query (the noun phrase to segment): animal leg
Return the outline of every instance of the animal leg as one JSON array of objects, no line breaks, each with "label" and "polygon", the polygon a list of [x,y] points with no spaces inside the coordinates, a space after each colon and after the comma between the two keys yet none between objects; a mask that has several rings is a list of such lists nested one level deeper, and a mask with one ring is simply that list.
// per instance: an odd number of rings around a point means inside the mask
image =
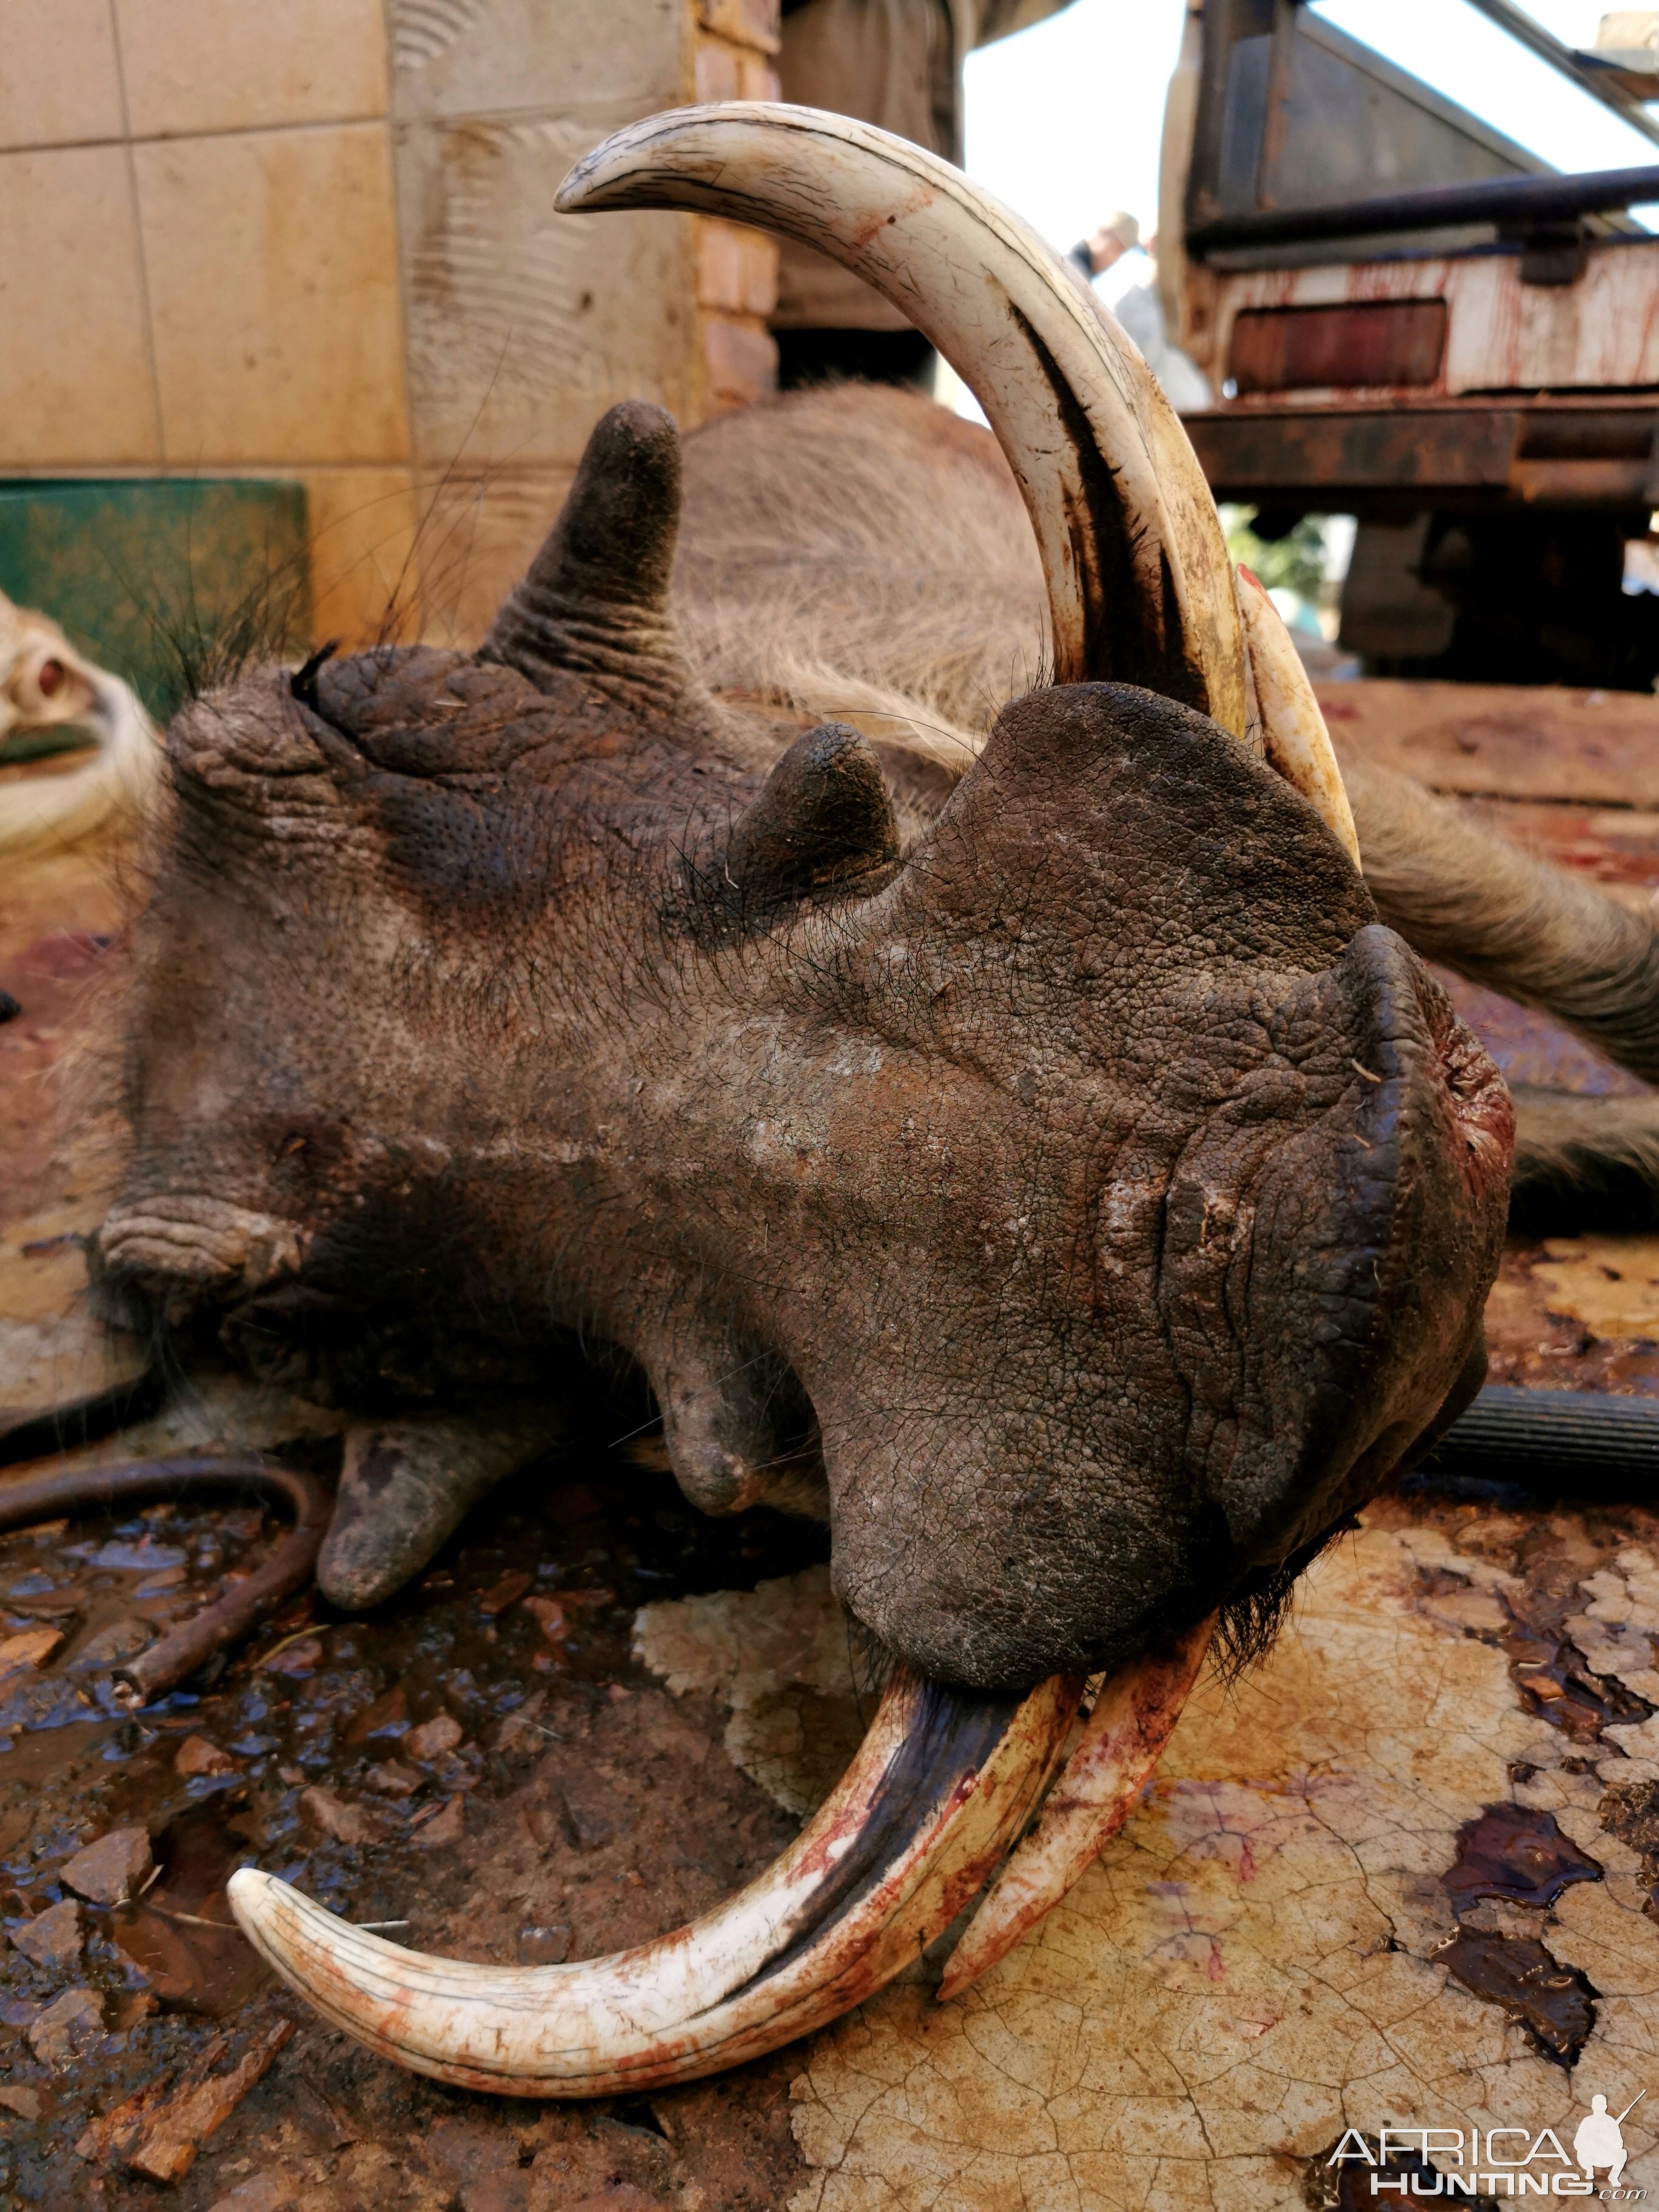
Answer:
[{"label": "animal leg", "polygon": [[1480,827],[1468,812],[1406,777],[1344,750],[1340,763],[1357,827],[1365,878],[1381,915],[1419,951],[1469,979],[1553,1015],[1644,1080],[1659,1082],[1659,933],[1647,915],[1632,912],[1584,881]]},{"label": "animal leg", "polygon": [[1528,1085],[1515,1085],[1512,1091],[1516,1110],[1516,1139],[1510,1216],[1513,1227],[1540,1233],[1573,1231],[1600,1225],[1629,1231],[1659,1226],[1659,1097],[1593,1097]]}]

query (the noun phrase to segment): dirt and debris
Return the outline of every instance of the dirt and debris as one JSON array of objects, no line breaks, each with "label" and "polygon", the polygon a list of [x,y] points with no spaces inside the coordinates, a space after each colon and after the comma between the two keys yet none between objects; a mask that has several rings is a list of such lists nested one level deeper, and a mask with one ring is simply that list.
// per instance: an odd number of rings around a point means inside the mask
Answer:
[{"label": "dirt and debris", "polygon": [[188,2172],[205,2142],[218,2131],[295,2034],[294,2022],[282,2018],[258,2033],[217,2036],[191,2059],[163,2100],[158,2100],[154,2083],[89,2128],[75,2146],[76,2154],[90,2164],[122,2166],[133,2173],[156,2182],[175,2183]]},{"label": "dirt and debris", "polygon": [[105,2002],[100,1992],[87,1988],[73,1988],[64,1991],[35,2014],[24,2033],[36,2059],[47,2067],[61,2067],[79,2057],[102,2039],[106,2024]]},{"label": "dirt and debris", "polygon": [[[321,2211],[394,2191],[388,2202],[449,2205],[455,2193],[420,2144],[436,2119],[465,2111],[489,2154],[465,2182],[479,2203],[559,2211],[586,2193],[617,2212],[624,2186],[647,2205],[781,2206],[802,2177],[789,2127],[789,2058],[655,2103],[701,2114],[674,2141],[643,2105],[532,2110],[477,2100],[394,2073],[290,2005],[230,1921],[223,1886],[238,1864],[263,1864],[355,1919],[392,1925],[398,1939],[460,1956],[551,1963],[639,1942],[713,1905],[775,1856],[796,1824],[725,1756],[720,1704],[670,1693],[629,1654],[635,1614],[642,1598],[768,1580],[822,1556],[818,1530],[765,1513],[713,1523],[686,1506],[666,1478],[602,1449],[582,1464],[532,1470],[483,1505],[415,1589],[362,1621],[335,1614],[313,1594],[292,1603],[214,1674],[129,1717],[109,1693],[108,1664],[82,1664],[94,1622],[195,1606],[276,1524],[234,1502],[59,1525],[0,1540],[0,1626],[13,1604],[51,1594],[77,1621],[60,1651],[23,1686],[1,1685],[0,1917],[11,1940],[0,1973],[0,2080],[23,2096],[0,2124],[0,2202],[81,2208],[91,2163],[106,2208],[144,2204],[164,2165],[178,2164],[177,2202],[195,2212],[249,2177],[230,2170],[264,2139],[284,2145],[282,2180]],[[187,2173],[179,2130],[161,2135],[161,2096],[194,2128],[234,2070],[204,2054],[297,2021],[297,2038],[210,2136]],[[64,2156],[120,2112],[121,2142],[87,2161]],[[550,1645],[538,1595],[558,1607],[566,1632]]]},{"label": "dirt and debris", "polygon": [[63,1865],[58,1877],[65,1887],[94,1905],[112,1906],[125,1905],[145,1883],[155,1865],[149,1834],[142,1826],[118,1828],[85,1845]]},{"label": "dirt and debris", "polygon": [[10,1942],[27,1960],[47,1974],[68,1974],[80,1961],[84,1937],[83,1911],[76,1899],[65,1898],[10,1934]]}]

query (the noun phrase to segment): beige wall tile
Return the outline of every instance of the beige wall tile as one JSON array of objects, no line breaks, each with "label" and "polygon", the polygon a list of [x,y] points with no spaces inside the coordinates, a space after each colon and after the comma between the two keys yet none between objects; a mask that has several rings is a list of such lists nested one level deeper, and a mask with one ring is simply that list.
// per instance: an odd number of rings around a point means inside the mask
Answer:
[{"label": "beige wall tile", "polygon": [[0,155],[0,466],[94,466],[159,459],[126,153],[119,147]]},{"label": "beige wall tile", "polygon": [[387,93],[386,40],[381,0],[116,0],[131,130],[136,136],[175,135],[372,117],[386,112]]},{"label": "beige wall tile", "polygon": [[419,576],[416,560],[416,505],[409,470],[356,469],[304,471],[309,524],[313,637],[318,641],[337,638],[347,652],[413,634],[419,605]]},{"label": "beige wall tile", "polygon": [[300,131],[169,141],[140,146],[136,153],[167,455],[173,466],[404,461],[408,447],[390,166],[385,125],[363,124]]},{"label": "beige wall tile", "polygon": [[0,0],[0,149],[117,138],[122,134],[120,87],[107,0]]},{"label": "beige wall tile", "polygon": [[563,218],[552,210],[556,185],[575,161],[625,114],[581,122],[532,118],[400,125],[395,138],[409,332],[410,402],[417,457],[436,465],[573,466],[593,423],[608,405],[630,395],[654,398],[685,420],[694,393],[695,217],[650,212]]},{"label": "beige wall tile", "polygon": [[593,106],[624,106],[635,116],[688,99],[691,19],[687,0],[387,0],[392,34],[393,111],[404,118],[534,110],[577,115]]},{"label": "beige wall tile", "polygon": [[416,556],[422,571],[421,635],[429,642],[473,649],[480,643],[508,592],[523,574],[558,514],[574,471],[567,469],[448,474],[417,488]]}]

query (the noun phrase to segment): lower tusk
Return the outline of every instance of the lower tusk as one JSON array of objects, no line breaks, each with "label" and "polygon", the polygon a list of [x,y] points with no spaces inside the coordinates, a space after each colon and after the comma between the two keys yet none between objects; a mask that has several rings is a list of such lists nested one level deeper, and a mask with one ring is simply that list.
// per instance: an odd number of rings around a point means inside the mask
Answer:
[{"label": "lower tusk", "polygon": [[1251,674],[1262,725],[1267,759],[1316,810],[1357,866],[1361,865],[1358,843],[1346,792],[1316,696],[1284,621],[1261,582],[1248,568],[1237,568],[1239,604]]},{"label": "lower tusk", "polygon": [[354,1928],[269,1875],[246,1869],[232,1877],[228,1898],[241,1928],[268,1962],[331,2022],[386,2057],[457,2086],[526,2096],[567,2098],[635,2092],[706,2075],[763,2054],[842,2015],[914,1960],[977,1893],[1029,1816],[1063,1743],[1081,1695],[1079,1678],[1055,1675],[1019,1700],[949,1691],[901,1668],[890,1684],[861,1748],[836,1790],[791,1848],[742,1893],[683,1929],[632,1950],[561,1967],[504,1968],[428,1957]]},{"label": "lower tusk", "polygon": [[1069,1891],[1127,1820],[1158,1760],[1189,1694],[1216,1623],[1213,1613],[1162,1651],[1109,1679],[1032,1831],[1016,1847],[951,1954],[937,1995],[941,2002],[956,1996],[1003,1958]]}]

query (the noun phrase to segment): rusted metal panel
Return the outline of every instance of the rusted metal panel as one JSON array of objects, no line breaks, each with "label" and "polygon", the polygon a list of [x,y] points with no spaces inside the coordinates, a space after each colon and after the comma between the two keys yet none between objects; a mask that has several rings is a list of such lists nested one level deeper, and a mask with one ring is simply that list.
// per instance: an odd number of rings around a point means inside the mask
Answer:
[{"label": "rusted metal panel", "polygon": [[1468,183],[1364,193],[1309,205],[1270,206],[1218,218],[1188,233],[1188,252],[1208,258],[1232,252],[1237,267],[1304,265],[1328,256],[1304,255],[1292,261],[1279,258],[1282,248],[1342,241],[1355,258],[1376,258],[1370,247],[1357,252],[1352,241],[1381,238],[1409,240],[1406,251],[1425,251],[1424,234],[1474,226],[1476,244],[1489,246],[1498,239],[1531,238],[1538,228],[1575,227],[1585,217],[1620,215],[1616,228],[1627,234],[1633,229],[1621,211],[1659,198],[1659,167],[1652,164],[1573,174],[1485,178]]},{"label": "rusted metal panel", "polygon": [[1521,413],[1514,407],[1273,409],[1237,406],[1183,417],[1211,487],[1218,498],[1249,501],[1271,492],[1369,488],[1421,491],[1508,489]]},{"label": "rusted metal panel", "polygon": [[1510,485],[1516,497],[1529,504],[1553,507],[1635,507],[1651,503],[1646,497],[1647,463],[1611,459],[1528,461],[1518,459],[1511,470]]},{"label": "rusted metal panel", "polygon": [[1188,218],[1192,226],[1257,209],[1304,206],[1386,188],[1389,183],[1447,184],[1539,171],[1546,166],[1529,152],[1292,0],[1203,0],[1204,67],[1188,184]]},{"label": "rusted metal panel", "polygon": [[[1235,319],[1246,312],[1389,301],[1445,301],[1449,320],[1444,361],[1428,392],[1449,398],[1480,392],[1659,388],[1659,240],[1592,245],[1583,276],[1575,284],[1544,286],[1522,284],[1520,255],[1511,252],[1366,262],[1335,262],[1309,267],[1213,275],[1212,313],[1217,356],[1228,358]],[[1395,386],[1327,387],[1332,398],[1353,399],[1363,389],[1383,398]],[[1241,395],[1240,405],[1261,403]]]},{"label": "rusted metal panel", "polygon": [[1507,388],[1624,388],[1659,386],[1659,240],[1592,246],[1583,276],[1571,287],[1523,286],[1515,256],[1491,256],[1452,262],[1438,289],[1450,301],[1451,323],[1445,381],[1448,392]]},{"label": "rusted metal panel", "polygon": [[1360,493],[1480,494],[1546,505],[1642,507],[1655,505],[1655,447],[1659,431],[1659,394],[1601,404],[1583,400],[1496,404],[1432,399],[1413,405],[1408,392],[1361,404],[1234,404],[1183,418],[1215,496],[1242,500],[1305,492],[1330,505]]},{"label": "rusted metal panel", "polygon": [[1437,380],[1444,354],[1448,312],[1443,300],[1428,300],[1245,310],[1234,319],[1229,360],[1230,375],[1240,395],[1325,387],[1432,386]]}]

